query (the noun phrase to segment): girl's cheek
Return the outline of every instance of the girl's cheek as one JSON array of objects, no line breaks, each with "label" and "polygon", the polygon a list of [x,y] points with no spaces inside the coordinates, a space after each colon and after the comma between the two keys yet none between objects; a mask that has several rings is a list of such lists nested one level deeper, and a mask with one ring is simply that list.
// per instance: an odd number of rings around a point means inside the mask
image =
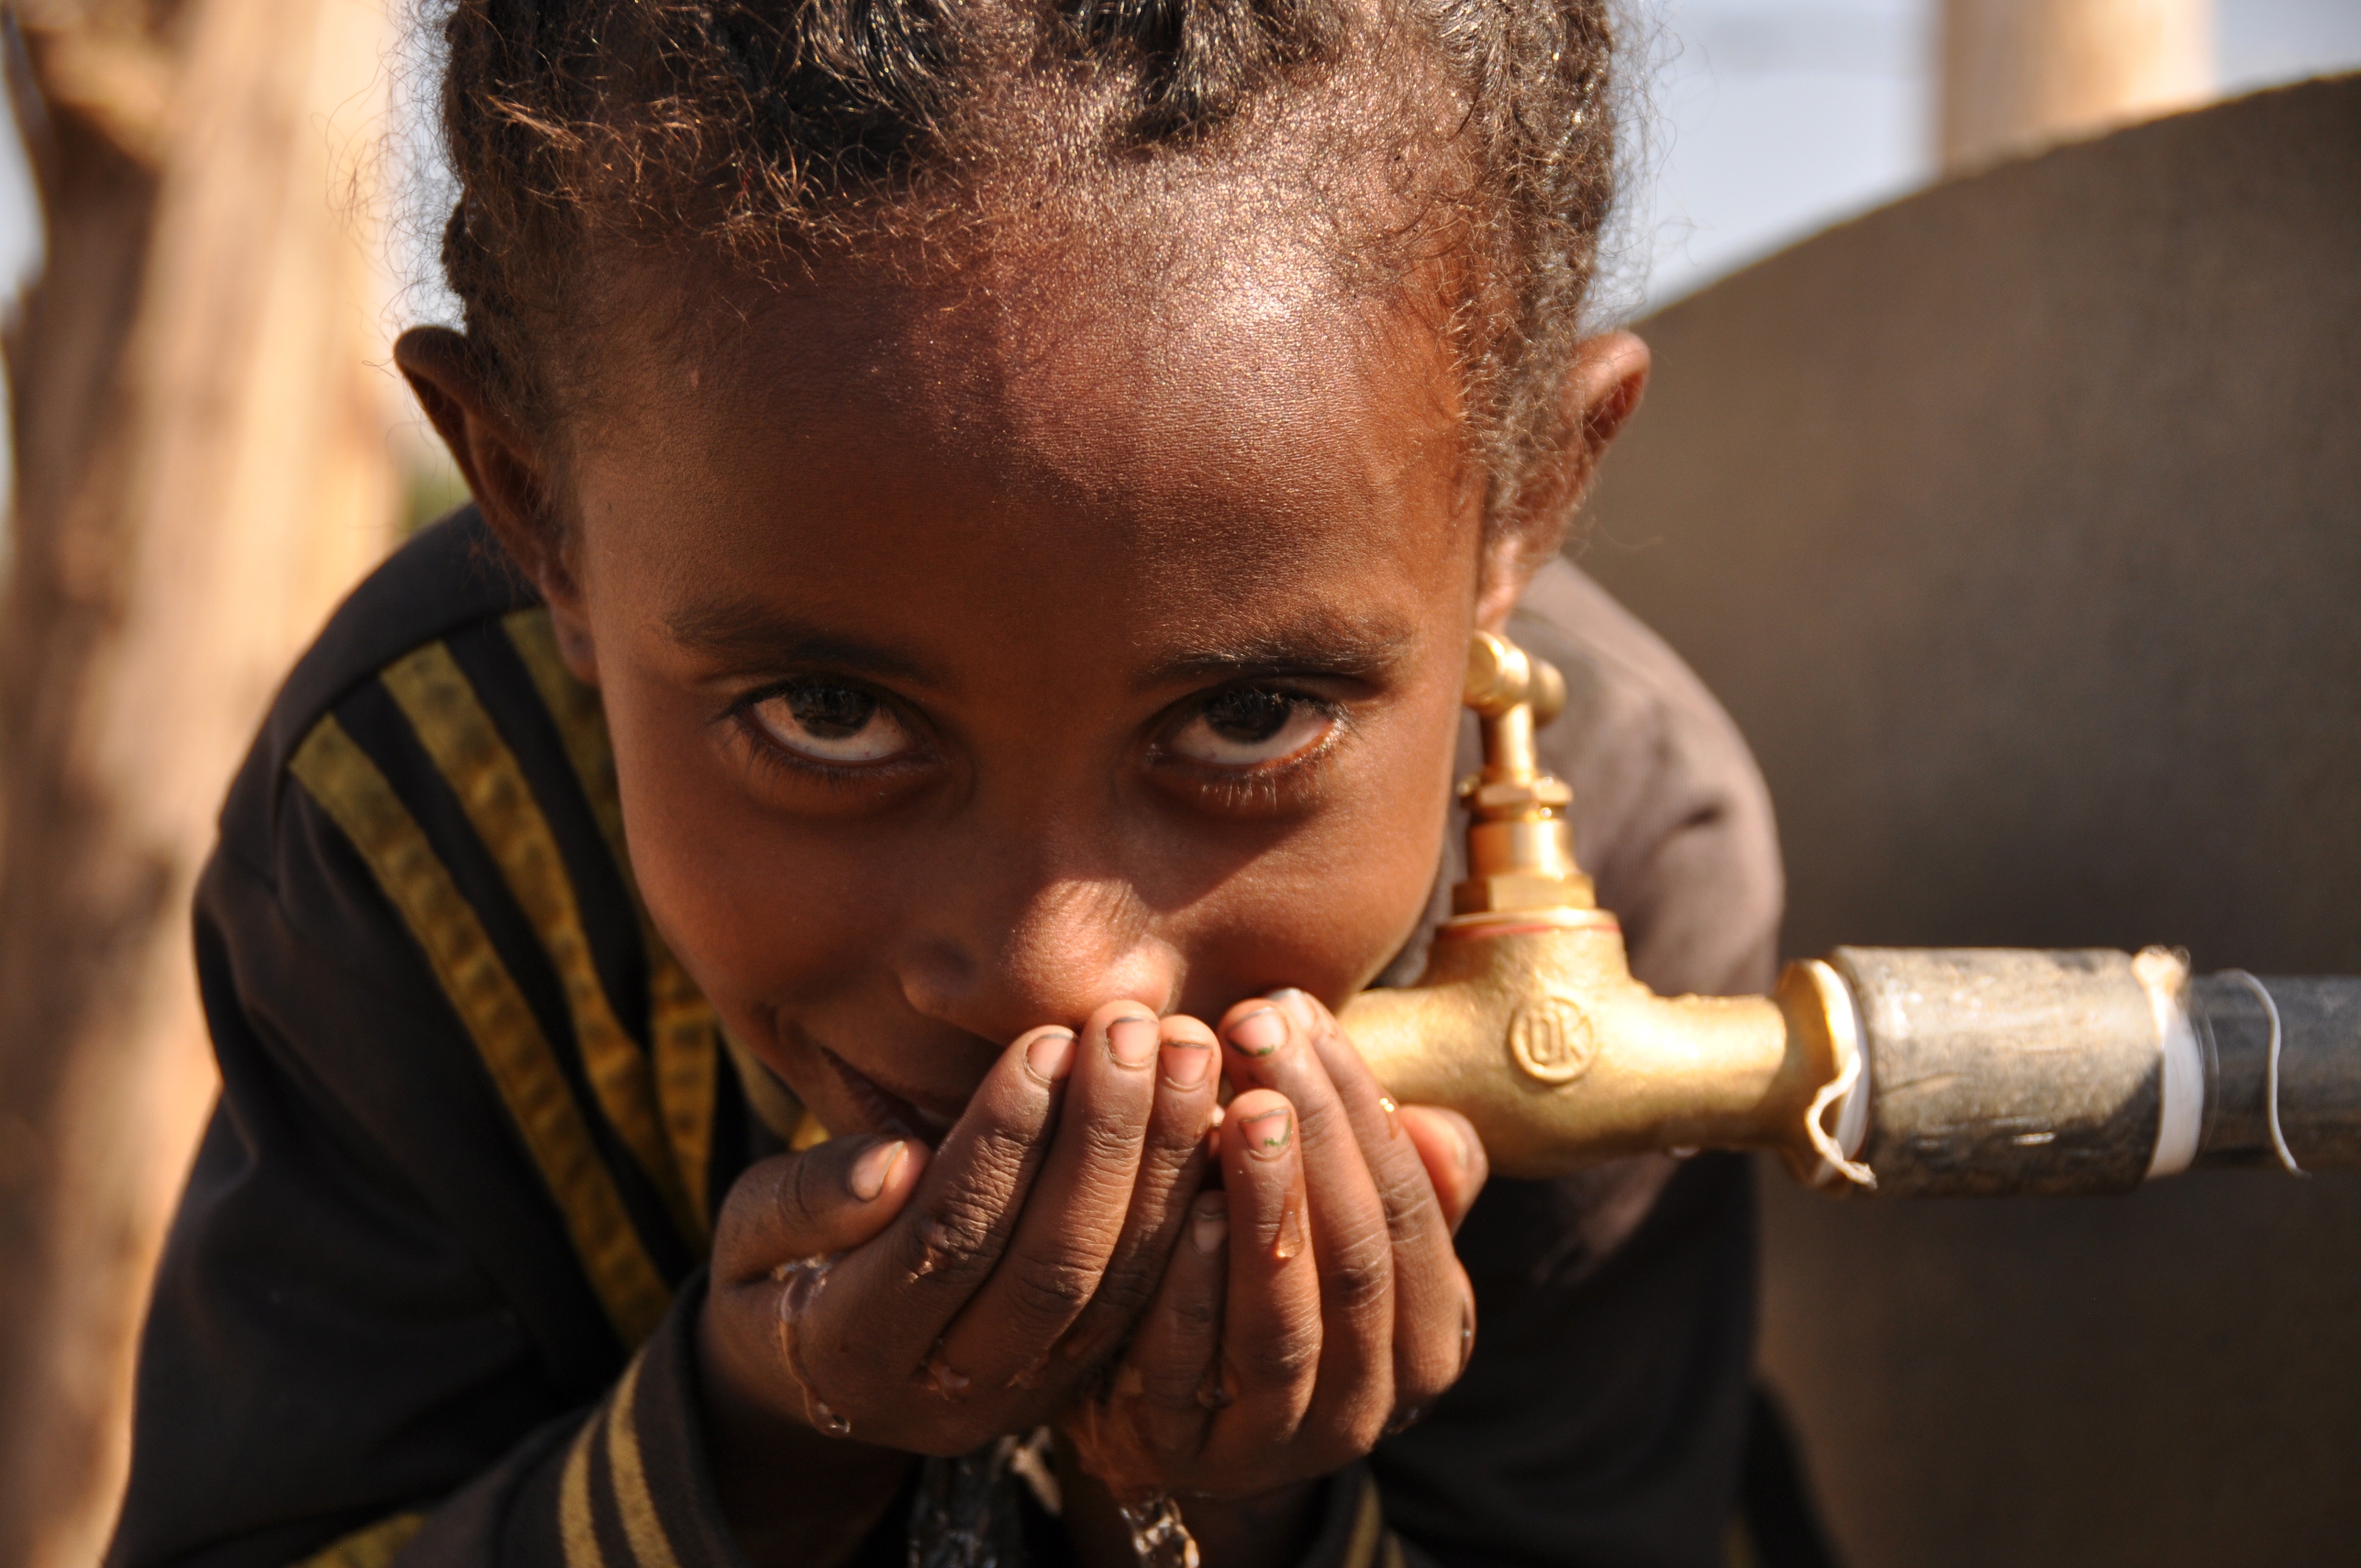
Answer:
[{"label": "girl's cheek", "polygon": [[1371,760],[1371,766],[1338,782],[1327,806],[1286,842],[1224,884],[1195,916],[1196,930],[1179,939],[1189,964],[1188,1009],[1218,1013],[1238,999],[1282,985],[1297,985],[1332,1005],[1369,984],[1407,943],[1431,904],[1440,870],[1450,808],[1450,753],[1438,764],[1428,750],[1405,748]]},{"label": "girl's cheek", "polygon": [[892,918],[883,893],[896,879],[859,832],[785,818],[750,801],[735,769],[708,736],[683,727],[640,719],[610,692],[609,707],[634,873],[652,919],[689,973],[718,1006],[739,999],[768,1006],[841,984],[859,953],[875,951]]}]

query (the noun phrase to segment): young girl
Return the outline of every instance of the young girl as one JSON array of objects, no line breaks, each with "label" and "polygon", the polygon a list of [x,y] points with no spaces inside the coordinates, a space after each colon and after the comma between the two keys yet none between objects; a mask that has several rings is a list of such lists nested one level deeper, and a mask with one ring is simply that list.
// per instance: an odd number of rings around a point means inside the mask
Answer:
[{"label": "young girl", "polygon": [[117,1564],[603,1564],[1130,1562],[1136,1547],[1231,1565],[1716,1562],[1734,1508],[1750,1345],[1750,1237],[1742,1165],[1642,1159],[1557,1184],[1494,1184],[1464,1120],[1386,1098],[1330,1012],[1360,987],[1412,974],[1451,863],[1460,685],[1471,630],[1500,628],[1565,666],[1573,695],[1549,759],[1577,788],[1577,836],[1645,979],[1663,991],[1760,988],[1777,900],[1766,806],[1736,737],[1677,662],[1554,556],[1571,509],[1646,373],[1636,340],[1575,330],[1609,190],[1609,38],[1599,0],[457,0],[443,124],[462,187],[444,250],[467,329],[412,331],[397,355],[477,498],[364,584],[293,674],[229,799],[199,906],[199,961],[225,1087],[156,1288]]}]

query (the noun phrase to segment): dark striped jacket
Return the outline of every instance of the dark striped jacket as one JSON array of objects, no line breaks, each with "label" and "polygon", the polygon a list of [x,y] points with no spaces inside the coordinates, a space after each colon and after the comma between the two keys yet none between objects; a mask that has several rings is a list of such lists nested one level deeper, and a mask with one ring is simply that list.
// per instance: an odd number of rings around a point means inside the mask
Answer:
[{"label": "dark striped jacket", "polygon": [[[291,675],[230,793],[195,912],[199,974],[224,1085],[161,1268],[140,1357],[130,1490],[108,1560],[116,1568],[545,1564],[552,1568],[695,1568],[740,1562],[706,1480],[690,1344],[713,1214],[740,1169],[811,1129],[774,1078],[733,1058],[711,1012],[638,906],[599,705],[560,664],[549,619],[470,510],[421,534],[357,590]],[[1710,1562],[1729,1517],[1751,1316],[1743,1176],[1707,1160],[1682,1173],[1632,1243],[1584,1242],[1612,1194],[1502,1184],[1479,1205],[1464,1243],[1486,1316],[1476,1365],[1431,1418],[1333,1486],[1315,1562],[1371,1568],[1412,1557],[1460,1562]],[[1691,952],[1686,989],[1754,983],[1743,929]],[[1739,778],[1696,770],[1741,851],[1768,830],[1745,819],[1743,749]],[[1691,735],[1655,700],[1645,721],[1706,758],[1710,727]],[[1695,802],[1651,797],[1635,809],[1695,834]],[[898,1562],[901,1522],[889,1515],[863,1554]],[[1759,867],[1724,850],[1735,888],[1760,884]],[[1595,717],[1614,717],[1611,669]]]}]

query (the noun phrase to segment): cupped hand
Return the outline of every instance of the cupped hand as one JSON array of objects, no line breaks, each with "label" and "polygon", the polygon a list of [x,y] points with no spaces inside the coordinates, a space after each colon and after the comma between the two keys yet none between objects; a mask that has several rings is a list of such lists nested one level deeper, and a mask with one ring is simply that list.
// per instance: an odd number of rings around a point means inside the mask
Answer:
[{"label": "cupped hand", "polygon": [[1154,1295],[1202,1179],[1219,1075],[1216,1039],[1205,1024],[1121,1001],[1098,1009],[1082,1030],[1039,1029],[1015,1040],[974,1092],[964,1113],[931,1154],[920,1142],[852,1136],[751,1167],[729,1193],[718,1226],[710,1290],[699,1327],[699,1362],[709,1397],[739,1433],[767,1419],[908,1452],[951,1455],[1041,1423],[1073,1401]]},{"label": "cupped hand", "polygon": [[1416,1417],[1460,1375],[1473,1349],[1474,1294],[1452,1238],[1481,1188],[1488,1167],[1474,1129],[1457,1113],[1389,1101],[1326,1007],[1298,990],[1233,1006],[1221,1022],[1227,1071],[1236,1090],[1219,1135],[1221,1190],[1199,1196],[1158,1289],[1104,1393],[1076,1407],[1065,1423],[1084,1466],[1122,1498],[1157,1492],[1243,1498],[1335,1471]]}]

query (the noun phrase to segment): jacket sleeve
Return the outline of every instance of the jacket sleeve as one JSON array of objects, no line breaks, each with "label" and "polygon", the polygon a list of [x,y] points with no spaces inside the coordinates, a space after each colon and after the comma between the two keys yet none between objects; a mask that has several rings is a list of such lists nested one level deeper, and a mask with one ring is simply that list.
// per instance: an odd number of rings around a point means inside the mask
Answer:
[{"label": "jacket sleeve", "polygon": [[702,1280],[691,1273],[635,1357],[585,1281],[554,1202],[431,978],[328,826],[298,800],[284,831],[306,840],[267,878],[227,850],[207,868],[196,914],[200,978],[223,1088],[169,1239],[140,1351],[129,1488],[107,1561],[115,1568],[279,1568],[313,1560],[347,1568],[403,1564],[723,1564],[737,1561],[704,1474],[688,1336]]},{"label": "jacket sleeve", "polygon": [[743,1568],[712,1491],[697,1413],[692,1342],[700,1280],[683,1291],[666,1319],[608,1394],[586,1413],[572,1412],[539,1429],[419,1521],[396,1562],[400,1568],[502,1564],[506,1568],[583,1568],[586,1563],[628,1568]]}]

